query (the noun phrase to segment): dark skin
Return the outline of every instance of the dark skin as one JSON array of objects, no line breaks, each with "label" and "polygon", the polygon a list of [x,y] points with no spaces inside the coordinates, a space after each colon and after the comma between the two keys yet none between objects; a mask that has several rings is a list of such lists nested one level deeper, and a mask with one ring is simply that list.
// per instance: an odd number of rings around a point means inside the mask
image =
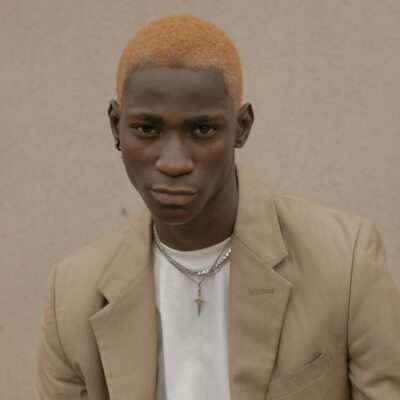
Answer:
[{"label": "dark skin", "polygon": [[115,141],[119,141],[126,170],[129,178],[149,209],[161,241],[168,246],[183,251],[189,251],[211,246],[228,238],[233,232],[238,202],[238,191],[235,167],[235,149],[245,145],[255,117],[250,103],[237,108],[226,86],[222,73],[218,70],[158,67],[146,68],[131,71],[126,80],[121,105],[114,100],[110,101],[109,116],[112,130]]}]

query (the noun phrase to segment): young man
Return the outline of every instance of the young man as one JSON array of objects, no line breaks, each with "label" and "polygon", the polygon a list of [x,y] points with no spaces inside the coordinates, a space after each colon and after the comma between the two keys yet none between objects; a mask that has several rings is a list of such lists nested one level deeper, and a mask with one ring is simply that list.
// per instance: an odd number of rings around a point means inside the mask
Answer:
[{"label": "young man", "polygon": [[120,59],[117,81],[118,101],[111,101],[109,113],[116,148],[120,150],[128,176],[147,206],[147,210],[126,227],[78,251],[55,266],[50,273],[48,293],[34,385],[34,399],[149,400],[222,400],[273,399],[308,400],[396,400],[400,398],[400,296],[386,268],[384,248],[376,227],[369,221],[272,190],[235,165],[235,149],[244,146],[254,119],[251,104],[241,104],[242,86],[240,62],[236,49],[228,37],[210,22],[186,15],[161,17],[147,25],[129,42]]}]

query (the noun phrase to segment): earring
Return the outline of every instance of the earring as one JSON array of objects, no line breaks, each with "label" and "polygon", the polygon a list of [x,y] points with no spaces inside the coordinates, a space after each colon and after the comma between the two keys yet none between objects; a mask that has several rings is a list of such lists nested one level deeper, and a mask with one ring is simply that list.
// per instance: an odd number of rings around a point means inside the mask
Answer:
[{"label": "earring", "polygon": [[120,143],[118,139],[117,140],[115,143],[115,148],[119,151],[121,151]]}]

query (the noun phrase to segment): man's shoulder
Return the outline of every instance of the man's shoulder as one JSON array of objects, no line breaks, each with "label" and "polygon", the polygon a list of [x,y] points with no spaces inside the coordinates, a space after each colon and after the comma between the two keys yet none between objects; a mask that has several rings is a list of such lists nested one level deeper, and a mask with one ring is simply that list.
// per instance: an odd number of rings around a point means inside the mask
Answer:
[{"label": "man's shoulder", "polygon": [[339,210],[330,206],[305,198],[271,186],[253,174],[239,170],[239,197],[241,204],[236,236],[243,242],[272,265],[282,258],[285,253],[299,265],[304,266],[303,278],[306,274],[335,274],[339,277],[350,273],[355,246],[362,226],[371,226],[371,222],[366,218]]},{"label": "man's shoulder", "polygon": [[[276,210],[283,237],[289,252],[296,254],[297,260],[302,260],[308,265],[308,269],[314,273],[318,272],[329,277],[330,281],[333,281],[333,277],[339,270],[343,273],[348,274],[351,268],[355,248],[361,228],[365,224],[374,224],[367,218],[342,211],[330,206],[282,191],[276,190],[273,195]],[[322,270],[321,265],[326,265]]]},{"label": "man's shoulder", "polygon": [[67,256],[60,260],[59,265],[61,266],[68,265],[72,266],[83,263],[88,263],[97,259],[105,261],[115,253],[129,230],[131,229],[135,222],[131,221],[129,223],[117,228],[112,231],[97,238],[77,249]]},{"label": "man's shoulder", "polygon": [[61,282],[68,282],[69,286],[72,284],[91,286],[96,286],[105,272],[108,266],[118,252],[118,250],[131,230],[137,227],[140,216],[133,218],[125,224],[77,249],[67,256],[61,259],[53,268],[56,269],[56,281]]},{"label": "man's shoulder", "polygon": [[321,221],[330,222],[335,224],[340,223],[352,226],[360,226],[366,219],[365,217],[347,212],[326,204],[274,188],[272,191],[274,201],[278,214],[282,216],[289,216],[294,219],[298,218],[299,220],[306,218],[309,223]]},{"label": "man's shoulder", "polygon": [[341,210],[314,200],[309,199],[305,196],[300,196],[281,189],[267,183],[256,175],[240,167],[240,174],[244,183],[248,185],[245,190],[249,189],[252,196],[259,196],[267,202],[272,199],[282,229],[284,224],[297,225],[303,230],[321,228],[323,226],[327,229],[344,228],[357,230],[367,218]]},{"label": "man's shoulder", "polygon": [[99,285],[122,246],[132,232],[140,229],[140,222],[144,212],[122,226],[78,249],[62,259],[52,267],[48,279],[48,292],[54,299],[59,329],[63,332],[65,337],[73,334],[74,329],[78,326],[87,326],[88,318],[104,306],[104,297],[99,289]]},{"label": "man's shoulder", "polygon": [[371,222],[368,218],[346,212],[316,201],[311,200],[279,190],[275,190],[273,196],[276,210],[283,234],[290,245],[295,247],[300,245],[303,249],[307,249],[307,253],[313,252],[317,249],[321,253],[327,253],[347,254],[350,260],[360,230],[363,224],[368,221]]}]

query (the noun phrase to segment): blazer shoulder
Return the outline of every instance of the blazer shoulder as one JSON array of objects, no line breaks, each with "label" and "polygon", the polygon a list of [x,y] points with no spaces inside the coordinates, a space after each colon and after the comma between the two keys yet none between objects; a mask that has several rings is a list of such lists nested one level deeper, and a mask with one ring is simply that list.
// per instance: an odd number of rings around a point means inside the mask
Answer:
[{"label": "blazer shoulder", "polygon": [[61,268],[66,268],[67,264],[69,267],[94,258],[104,259],[102,258],[113,255],[123,240],[128,231],[132,228],[133,222],[131,221],[130,223],[116,229],[109,233],[104,235],[77,249],[70,254],[59,261],[58,264]]},{"label": "blazer shoulder", "polygon": [[[357,239],[362,226],[370,224],[374,225],[368,218],[344,212],[323,204],[280,191],[275,191],[273,195],[275,207],[281,230],[287,249],[298,256],[304,257],[304,261],[315,260],[315,267],[319,269],[321,265],[329,266],[328,270],[333,271],[340,267],[345,269],[347,274],[350,271]],[[341,262],[337,259],[340,254]]]},{"label": "blazer shoulder", "polygon": [[[311,224],[319,222],[326,223],[336,221],[340,221],[344,224],[359,228],[367,218],[342,211],[327,205],[298,196],[270,185],[256,175],[239,166],[238,170],[240,178],[240,183],[244,182],[244,185],[248,185],[244,190],[250,190],[252,196],[261,199],[265,198],[268,202],[272,198],[275,209],[279,220],[291,220],[301,222],[304,229]],[[305,219],[308,223],[304,224]]]},{"label": "blazer shoulder", "polygon": [[288,216],[294,218],[296,217],[300,219],[305,218],[311,223],[323,222],[335,224],[340,223],[343,225],[354,228],[358,231],[362,224],[367,221],[371,221],[367,218],[359,215],[349,213],[319,202],[311,200],[283,191],[276,189],[272,189],[275,205],[278,213],[281,217]]},{"label": "blazer shoulder", "polygon": [[75,284],[79,286],[86,284],[89,286],[97,285],[103,275],[109,264],[117,253],[125,238],[128,234],[138,223],[138,216],[124,225],[101,237],[79,248],[61,260],[53,267],[56,271],[54,270],[56,283],[60,287],[67,285],[70,287]]}]

